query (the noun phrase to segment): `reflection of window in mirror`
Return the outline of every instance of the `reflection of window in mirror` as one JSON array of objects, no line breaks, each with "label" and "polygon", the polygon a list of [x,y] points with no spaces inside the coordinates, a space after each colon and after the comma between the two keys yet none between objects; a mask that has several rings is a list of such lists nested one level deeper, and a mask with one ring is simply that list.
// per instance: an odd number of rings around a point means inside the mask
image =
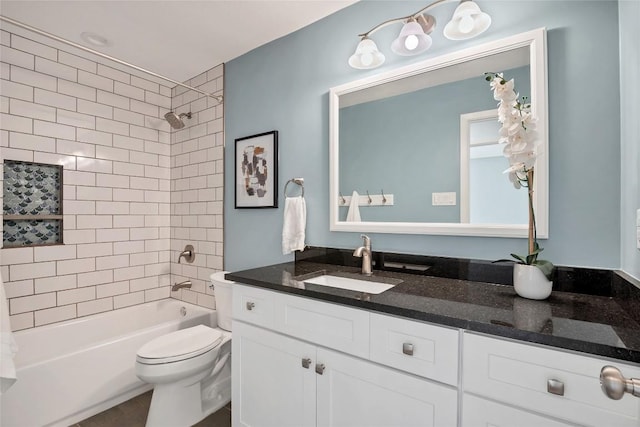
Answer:
[{"label": "reflection of window in mirror", "polygon": [[522,189],[518,190],[513,186],[504,172],[509,166],[508,160],[503,154],[503,145],[498,143],[500,124],[497,117],[497,110],[488,110],[461,115],[461,198],[460,205],[461,222],[475,224],[526,224],[528,219],[527,212],[527,192]]}]

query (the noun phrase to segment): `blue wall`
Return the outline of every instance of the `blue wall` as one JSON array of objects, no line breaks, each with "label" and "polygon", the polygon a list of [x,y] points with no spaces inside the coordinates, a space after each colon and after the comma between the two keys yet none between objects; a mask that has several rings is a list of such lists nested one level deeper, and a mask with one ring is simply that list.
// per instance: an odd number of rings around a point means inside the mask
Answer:
[{"label": "blue wall", "polygon": [[[279,182],[280,191],[288,178],[300,176],[305,177],[305,194],[308,212],[307,243],[311,245],[351,248],[360,243],[358,233],[329,232],[328,123],[328,88],[433,56],[540,27],[548,29],[550,146],[550,238],[542,242],[545,258],[553,260],[555,264],[612,268],[620,267],[620,114],[618,36],[618,9],[615,1],[480,1],[479,5],[494,18],[492,27],[478,38],[462,42],[449,41],[442,36],[442,27],[452,14],[456,4],[443,5],[433,11],[441,26],[432,34],[435,43],[426,54],[411,58],[394,56],[387,48],[400,28],[392,25],[375,34],[376,41],[387,57],[387,62],[378,70],[360,71],[349,68],[347,61],[358,41],[357,34],[387,19],[415,12],[424,3],[411,1],[362,1],[294,33],[263,46],[227,63],[225,70],[225,269],[234,270],[288,261],[294,257],[281,255],[282,209],[235,210],[233,206],[233,139],[274,129],[280,131]],[[511,252],[525,252],[526,240],[520,239],[373,234],[374,249],[398,252],[489,259],[503,258]],[[251,230],[261,230],[259,240]],[[279,206],[283,206],[281,190]]]},{"label": "blue wall", "polygon": [[620,20],[621,60],[621,106],[622,116],[621,127],[622,157],[621,180],[622,186],[621,199],[622,203],[621,214],[622,269],[640,280],[640,251],[637,247],[636,238],[636,210],[640,208],[640,126],[637,121],[640,116],[640,108],[638,102],[640,98],[640,53],[638,47],[638,40],[640,40],[640,1],[622,1],[620,5],[619,15]]}]

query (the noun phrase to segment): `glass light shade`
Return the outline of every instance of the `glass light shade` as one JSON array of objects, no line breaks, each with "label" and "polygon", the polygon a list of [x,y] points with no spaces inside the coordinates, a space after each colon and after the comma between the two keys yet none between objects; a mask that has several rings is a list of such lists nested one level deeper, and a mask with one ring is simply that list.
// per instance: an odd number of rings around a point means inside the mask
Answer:
[{"label": "glass light shade", "polygon": [[444,29],[444,36],[451,40],[462,40],[474,37],[482,33],[488,29],[491,24],[491,17],[487,14],[481,11],[478,5],[474,2],[469,0],[461,2],[456,9],[451,20],[447,24]]},{"label": "glass light shade", "polygon": [[349,58],[348,62],[351,67],[358,69],[370,69],[375,68],[384,63],[385,57],[378,49],[376,44],[371,39],[364,37],[359,43],[354,54]]},{"label": "glass light shade", "polygon": [[391,49],[394,53],[404,56],[411,56],[419,54],[427,50],[431,47],[432,41],[431,37],[424,32],[421,25],[412,20],[406,23],[403,27],[398,37],[392,42]]}]

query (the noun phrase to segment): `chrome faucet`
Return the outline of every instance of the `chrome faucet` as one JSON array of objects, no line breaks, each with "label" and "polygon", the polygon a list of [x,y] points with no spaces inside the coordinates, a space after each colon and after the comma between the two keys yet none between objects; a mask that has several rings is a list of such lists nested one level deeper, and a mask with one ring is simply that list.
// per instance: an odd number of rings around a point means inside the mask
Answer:
[{"label": "chrome faucet", "polygon": [[191,245],[186,245],[184,250],[180,253],[178,259],[178,263],[180,263],[182,258],[184,258],[186,262],[191,263],[194,261],[195,255],[194,247]]},{"label": "chrome faucet", "polygon": [[368,276],[372,276],[372,262],[371,243],[371,239],[366,235],[362,234],[361,236],[364,242],[364,245],[357,248],[353,251],[353,256],[358,257],[362,257],[362,267],[361,274]]},{"label": "chrome faucet", "polygon": [[187,280],[179,283],[175,283],[172,287],[172,291],[176,291],[182,288],[191,288],[192,286],[192,284],[190,280]]}]

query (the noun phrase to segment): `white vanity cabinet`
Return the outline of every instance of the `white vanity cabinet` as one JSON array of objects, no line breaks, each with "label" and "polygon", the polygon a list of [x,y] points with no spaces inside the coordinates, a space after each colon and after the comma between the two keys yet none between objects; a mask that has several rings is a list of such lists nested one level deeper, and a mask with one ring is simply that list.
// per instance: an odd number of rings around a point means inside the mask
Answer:
[{"label": "white vanity cabinet", "polygon": [[233,285],[232,389],[233,426],[269,427],[330,426],[367,427],[373,426],[504,427],[552,427],[575,426],[611,427],[640,427],[640,399],[626,393],[620,400],[609,399],[601,390],[599,377],[602,366],[612,365],[620,369],[626,378],[640,378],[640,366],[512,340],[436,325],[243,285]]},{"label": "white vanity cabinet", "polygon": [[[484,336],[466,331],[463,338],[462,369],[463,407],[462,426],[515,425],[507,421],[512,413],[518,425],[549,426],[565,425],[632,427],[640,427],[640,399],[627,394],[620,400],[609,399],[601,390],[599,377],[601,368],[606,365],[615,365],[629,377],[640,377],[640,368],[620,362],[608,362],[598,358],[540,346]],[[554,421],[545,417],[560,419]],[[488,399],[498,402],[493,404]]]},{"label": "white vanity cabinet", "polygon": [[[232,359],[233,426],[305,426],[457,426],[457,389],[413,374],[411,364],[400,368],[406,372],[370,360],[370,313],[366,311],[234,284]],[[424,343],[430,340],[421,331],[422,341],[411,343],[419,354],[432,354],[433,343],[424,350]],[[459,332],[453,329],[435,327],[457,337]],[[450,355],[450,351],[438,347],[438,353]],[[457,339],[448,339],[456,344],[453,353],[457,354]],[[403,354],[408,361],[412,361],[412,355]],[[396,329],[402,329],[407,325],[396,324]],[[447,375],[457,378],[457,371]],[[441,337],[435,337],[432,341],[437,343]],[[407,324],[422,324],[405,320]],[[415,331],[415,325],[407,328]],[[402,354],[402,345],[397,353]]]}]

